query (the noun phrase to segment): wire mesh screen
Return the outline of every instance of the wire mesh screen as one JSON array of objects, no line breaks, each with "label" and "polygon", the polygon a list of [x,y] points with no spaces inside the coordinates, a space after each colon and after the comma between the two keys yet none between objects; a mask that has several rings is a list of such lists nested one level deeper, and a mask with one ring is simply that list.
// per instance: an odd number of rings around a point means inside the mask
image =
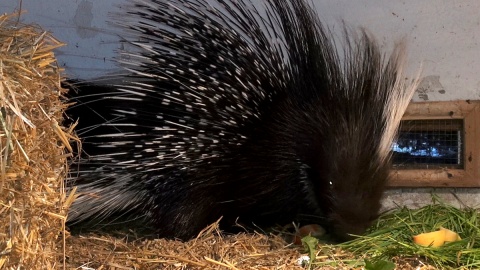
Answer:
[{"label": "wire mesh screen", "polygon": [[463,160],[463,119],[442,119],[440,120],[405,120],[401,122],[398,139],[394,143],[392,147],[393,153],[393,166],[398,169],[424,169],[447,168],[463,168],[464,161]]}]

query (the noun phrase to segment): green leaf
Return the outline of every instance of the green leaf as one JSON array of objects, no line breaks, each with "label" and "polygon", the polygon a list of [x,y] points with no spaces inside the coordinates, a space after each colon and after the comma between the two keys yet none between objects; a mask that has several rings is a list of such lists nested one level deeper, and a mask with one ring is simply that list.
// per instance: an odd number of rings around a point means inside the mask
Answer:
[{"label": "green leaf", "polygon": [[391,262],[392,261],[379,260],[375,262],[374,263],[366,259],[365,260],[365,270],[391,270],[395,269],[395,263]]},{"label": "green leaf", "polygon": [[311,263],[315,260],[316,254],[316,249],[318,245],[318,239],[314,237],[310,236],[306,236],[301,239],[301,240],[304,247],[308,253],[310,259],[309,266],[310,268]]}]

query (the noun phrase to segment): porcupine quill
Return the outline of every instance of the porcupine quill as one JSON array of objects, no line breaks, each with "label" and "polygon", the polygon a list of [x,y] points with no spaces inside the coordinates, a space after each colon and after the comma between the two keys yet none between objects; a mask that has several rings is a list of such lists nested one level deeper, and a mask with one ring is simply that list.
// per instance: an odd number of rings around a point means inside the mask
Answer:
[{"label": "porcupine quill", "polygon": [[71,227],[115,224],[133,220],[150,227],[161,237],[188,239],[195,236],[201,229],[223,216],[221,227],[227,230],[238,220],[243,223],[264,226],[286,223],[296,220],[323,224],[339,240],[349,239],[349,234],[361,234],[378,215],[381,197],[389,175],[392,143],[396,135],[400,120],[414,92],[415,84],[407,85],[402,71],[404,63],[404,44],[397,44],[389,57],[384,56],[373,38],[363,30],[352,35],[348,30],[342,47],[338,48],[331,33],[323,27],[314,10],[303,0],[264,0],[265,15],[248,0],[136,0],[124,8],[127,14],[120,19],[126,38],[125,43],[133,49],[123,52],[119,63],[128,74],[109,83],[98,81],[77,83],[70,100],[78,103],[67,111],[71,119],[79,119],[77,131],[82,139],[83,150],[82,158],[71,165],[72,172],[67,182],[68,187],[76,186],[79,196],[70,209],[68,223]]}]

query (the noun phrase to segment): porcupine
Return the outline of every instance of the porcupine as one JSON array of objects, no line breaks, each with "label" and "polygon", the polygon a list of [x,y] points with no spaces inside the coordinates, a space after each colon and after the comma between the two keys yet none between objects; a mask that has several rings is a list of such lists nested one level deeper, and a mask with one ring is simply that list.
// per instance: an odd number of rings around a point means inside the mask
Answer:
[{"label": "porcupine", "polygon": [[68,110],[69,117],[80,120],[76,129],[83,141],[82,159],[73,164],[68,186],[76,186],[79,195],[69,211],[69,224],[97,224],[127,220],[135,220],[153,227],[160,237],[189,239],[209,224],[223,216],[221,227],[227,229],[236,222],[266,226],[299,220],[321,224],[340,240],[348,239],[348,234],[361,234],[376,219],[389,173],[391,155],[390,148],[402,116],[414,92],[414,87],[405,81],[402,72],[404,61],[404,44],[398,43],[389,57],[382,54],[374,39],[365,31],[344,31],[346,36],[339,50],[330,31],[323,26],[313,8],[303,0],[264,0],[265,15],[248,0],[136,0],[126,8],[129,19],[121,19],[127,44],[135,49],[123,52],[119,62],[128,74],[112,83],[79,83],[70,100],[77,103]]}]

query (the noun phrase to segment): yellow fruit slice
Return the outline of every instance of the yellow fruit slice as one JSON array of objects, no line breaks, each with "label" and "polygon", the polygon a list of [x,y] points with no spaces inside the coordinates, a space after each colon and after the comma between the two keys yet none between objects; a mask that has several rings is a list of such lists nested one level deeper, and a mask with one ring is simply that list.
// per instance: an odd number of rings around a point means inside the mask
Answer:
[{"label": "yellow fruit slice", "polygon": [[413,236],[413,241],[418,244],[424,246],[438,247],[443,245],[445,241],[445,234],[446,236],[445,230],[439,230],[434,232],[424,233]]},{"label": "yellow fruit slice", "polygon": [[461,240],[461,237],[455,232],[445,228],[442,227],[439,229],[445,231],[445,242],[452,242]]}]

